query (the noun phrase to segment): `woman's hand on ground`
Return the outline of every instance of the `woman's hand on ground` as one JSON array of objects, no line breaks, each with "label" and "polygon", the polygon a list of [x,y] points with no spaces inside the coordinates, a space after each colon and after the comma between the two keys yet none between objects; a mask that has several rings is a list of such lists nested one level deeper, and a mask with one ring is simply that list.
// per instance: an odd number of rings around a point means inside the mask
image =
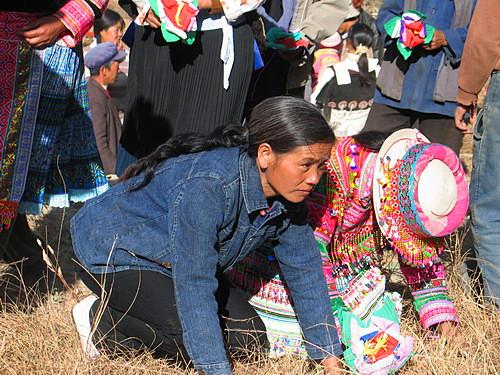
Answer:
[{"label": "woman's hand on ground", "polygon": [[344,373],[342,365],[340,361],[337,357],[329,357],[324,359],[319,363],[322,365],[324,369],[324,373],[327,375],[339,375]]},{"label": "woman's hand on ground", "polygon": [[458,325],[452,322],[442,322],[437,327],[437,331],[441,337],[447,340],[451,344],[460,346],[464,341],[464,339],[460,332]]},{"label": "woman's hand on ground", "polygon": [[24,27],[19,34],[29,44],[34,48],[38,48],[41,49],[53,44],[57,41],[62,33],[67,30],[64,24],[56,17],[52,15],[49,15],[38,18]]}]

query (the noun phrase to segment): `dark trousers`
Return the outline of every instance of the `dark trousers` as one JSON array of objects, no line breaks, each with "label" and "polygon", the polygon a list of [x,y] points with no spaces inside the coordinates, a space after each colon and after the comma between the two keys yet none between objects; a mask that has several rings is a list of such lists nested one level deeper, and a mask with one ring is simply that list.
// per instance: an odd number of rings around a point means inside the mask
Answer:
[{"label": "dark trousers", "polygon": [[[151,350],[155,356],[177,360],[190,360],[183,344],[182,329],[176,307],[173,280],[158,272],[132,270],[100,275],[90,275],[84,272],[80,275],[82,280],[98,297],[105,296],[105,301],[97,300],[91,308],[91,323],[98,321],[94,342],[100,349],[105,348],[115,351],[146,349]],[[224,334],[227,351],[237,355],[249,350],[263,347],[266,341],[265,326],[248,301],[248,296],[231,286],[224,278],[220,276],[218,289],[215,297],[219,307],[219,321]],[[200,310],[205,307],[200,305]]]},{"label": "dark trousers", "polygon": [[431,142],[443,144],[449,147],[458,154],[461,148],[463,135],[455,126],[454,118],[436,114],[425,113],[404,109],[400,109],[381,104],[374,103],[371,109],[363,131],[368,131],[393,132],[405,128],[415,128],[421,131]]},{"label": "dark trousers", "polygon": [[31,230],[28,223],[26,215],[18,214],[11,224],[10,228],[4,228],[0,233],[0,258],[9,263],[16,262],[24,258],[23,267],[25,269],[40,265],[43,260],[41,247],[37,243],[37,239]]},{"label": "dark trousers", "polygon": [[25,306],[34,306],[43,299],[40,297],[50,290],[61,286],[56,280],[55,275],[48,271],[46,263],[43,260],[43,244],[37,244],[37,237],[30,229],[26,215],[18,215],[9,228],[4,227],[0,234],[0,260],[12,265],[0,278],[0,294],[1,298],[10,303],[15,303],[18,307]]}]

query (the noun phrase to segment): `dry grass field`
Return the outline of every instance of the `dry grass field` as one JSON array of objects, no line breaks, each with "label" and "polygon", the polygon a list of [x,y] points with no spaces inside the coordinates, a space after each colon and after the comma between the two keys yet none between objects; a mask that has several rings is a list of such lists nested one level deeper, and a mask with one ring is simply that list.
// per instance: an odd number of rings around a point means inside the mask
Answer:
[{"label": "dry grass field", "polygon": [[[80,299],[90,293],[75,276],[78,266],[74,260],[69,233],[69,219],[79,207],[69,209],[45,209],[42,215],[29,218],[31,227],[55,250],[55,264],[60,266],[64,275],[65,286],[57,279],[55,285],[50,281],[49,292],[44,294],[24,288],[24,293],[14,301],[7,301],[4,295],[0,294],[0,374],[194,374],[193,370],[181,368],[164,360],[153,359],[149,353],[126,356],[102,357],[92,362],[84,358],[76,331],[71,318],[71,308]],[[496,311],[490,311],[481,307],[480,300],[470,287],[470,283],[463,269],[463,258],[470,246],[465,226],[451,240],[450,249],[445,256],[449,277],[450,293],[456,305],[461,322],[459,334],[450,341],[428,337],[421,328],[414,313],[409,298],[405,299],[402,325],[403,333],[416,336],[415,355],[399,374],[440,375],[496,374],[500,372],[500,314]],[[259,353],[249,353],[247,362],[235,362],[235,374],[292,375],[320,374],[322,369],[312,366],[309,362],[294,358],[269,359]],[[391,267],[393,263],[389,260],[386,266],[393,271],[390,282],[391,288],[408,292],[399,282],[398,270]],[[470,136],[465,141],[461,157],[470,168],[471,150]],[[16,275],[15,265],[0,265],[0,275]],[[371,13],[376,13],[380,0],[370,1],[364,1]],[[116,9],[117,0],[112,0],[112,8]]]},{"label": "dry grass field", "polygon": [[[69,288],[57,287],[43,297],[39,294],[27,292],[28,296],[22,296],[17,304],[3,302],[0,307],[0,374],[195,374],[192,370],[181,368],[164,360],[153,359],[148,353],[125,356],[102,357],[94,361],[84,359],[77,333],[74,328],[70,312],[75,302],[90,293],[75,277],[74,272],[77,266],[72,259],[73,255],[68,235],[68,218],[75,209],[64,212],[65,219],[61,226],[62,210],[47,210],[43,216],[32,218],[31,224],[40,235],[47,233],[47,240],[56,250],[59,242],[58,258]],[[459,334],[450,341],[428,337],[419,325],[409,299],[405,300],[402,325],[404,334],[410,334],[416,337],[415,354],[400,374],[452,374],[456,375],[477,374],[497,374],[500,370],[500,314],[482,308],[471,291],[465,287],[466,283],[462,270],[461,247],[464,242],[465,230],[461,229],[454,237],[445,258],[448,265],[450,292],[456,304],[461,322]],[[235,362],[235,374],[292,374],[303,375],[320,373],[320,369],[313,367],[306,361],[294,358],[269,359],[259,353],[249,353],[247,362]],[[392,273],[390,287],[405,293],[404,285],[399,284],[400,276],[389,257],[386,267]]]}]

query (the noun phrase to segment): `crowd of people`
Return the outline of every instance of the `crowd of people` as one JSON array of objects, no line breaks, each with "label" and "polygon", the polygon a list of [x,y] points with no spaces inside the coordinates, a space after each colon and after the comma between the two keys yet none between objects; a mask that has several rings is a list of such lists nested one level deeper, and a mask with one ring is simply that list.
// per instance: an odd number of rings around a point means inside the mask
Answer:
[{"label": "crowd of people", "polygon": [[[172,359],[205,374],[232,374],[232,360],[255,350],[270,356],[295,355],[320,363],[328,374],[341,374],[343,366],[362,374],[389,374],[401,369],[413,354],[413,337],[401,334],[401,295],[389,288],[382,261],[385,253],[395,254],[421,324],[429,333],[456,341],[460,336],[459,314],[448,293],[445,267],[441,259],[447,237],[461,226],[469,213],[485,305],[498,309],[500,293],[498,239],[497,128],[500,121],[500,34],[496,25],[500,9],[494,0],[384,0],[375,19],[363,7],[363,0],[118,0],[131,20],[129,24],[103,0],[24,0],[0,5],[0,55],[5,67],[0,78],[0,255],[5,262],[22,265],[22,277],[38,278],[44,243],[29,229],[26,214],[40,214],[43,205],[66,208],[72,202],[86,202],[71,219],[72,246],[81,268],[78,276],[93,293],[75,305],[71,313],[85,353],[91,359],[110,352],[150,350],[157,357]],[[474,132],[473,166],[470,187],[458,155],[464,134]],[[477,115],[478,95],[488,81],[486,101]]]}]

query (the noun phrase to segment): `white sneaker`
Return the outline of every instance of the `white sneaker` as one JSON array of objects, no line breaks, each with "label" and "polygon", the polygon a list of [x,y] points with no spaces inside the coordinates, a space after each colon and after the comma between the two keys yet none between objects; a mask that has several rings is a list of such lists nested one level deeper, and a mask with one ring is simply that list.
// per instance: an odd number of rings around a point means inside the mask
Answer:
[{"label": "white sneaker", "polygon": [[90,309],[94,303],[98,298],[92,294],[76,304],[73,308],[72,311],[73,320],[80,337],[81,343],[85,356],[90,359],[95,359],[101,355],[95,346],[92,341],[91,332],[90,313]]}]

